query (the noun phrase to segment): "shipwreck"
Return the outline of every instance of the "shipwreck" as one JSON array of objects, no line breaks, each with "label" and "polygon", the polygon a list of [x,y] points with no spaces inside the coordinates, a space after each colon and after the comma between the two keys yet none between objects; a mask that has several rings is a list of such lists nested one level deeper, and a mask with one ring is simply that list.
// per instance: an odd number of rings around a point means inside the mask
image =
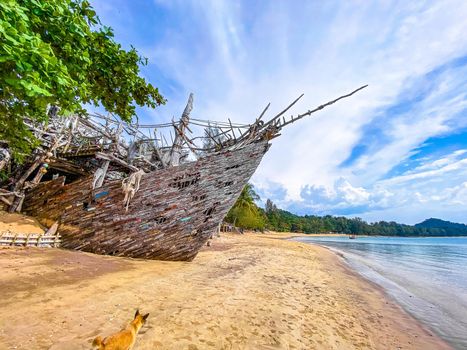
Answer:
[{"label": "shipwreck", "polygon": [[[101,254],[151,259],[191,261],[216,230],[269,149],[271,140],[280,135],[281,129],[363,89],[366,85],[352,92],[291,118],[284,118],[285,114],[303,95],[298,98],[282,111],[267,121],[263,120],[269,104],[252,124],[244,125],[230,122],[217,122],[189,118],[194,103],[191,95],[180,119],[169,123],[153,125],[128,124],[111,115],[91,114],[87,115],[59,116],[56,108],[50,108],[48,123],[39,124],[25,121],[41,144],[24,165],[10,165],[12,176],[0,191],[1,204],[10,212],[21,211],[36,218],[47,227],[57,224],[63,247]],[[8,163],[8,153],[3,153],[0,158],[0,168]],[[204,130],[203,136],[191,137],[193,129]],[[173,131],[172,138],[162,131],[168,128]]]}]

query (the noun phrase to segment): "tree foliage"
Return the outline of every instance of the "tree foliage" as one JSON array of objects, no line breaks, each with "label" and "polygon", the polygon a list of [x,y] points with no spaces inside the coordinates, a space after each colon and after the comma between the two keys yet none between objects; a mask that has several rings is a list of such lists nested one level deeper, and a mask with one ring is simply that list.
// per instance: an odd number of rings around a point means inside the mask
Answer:
[{"label": "tree foliage", "polygon": [[391,222],[382,221],[369,224],[360,218],[335,217],[330,215],[322,216],[309,215],[299,216],[278,208],[271,200],[267,199],[264,211],[254,203],[260,199],[251,184],[247,184],[235,204],[229,212],[225,220],[230,223],[242,228],[263,230],[267,229],[282,232],[298,232],[310,234],[329,233],[337,233],[363,235],[402,236],[467,236],[467,225],[454,223],[437,219],[429,219],[413,226]]},{"label": "tree foliage", "polygon": [[261,230],[265,229],[282,232],[296,232],[316,234],[323,233],[338,233],[362,235],[389,236],[467,236],[467,225],[454,223],[437,219],[429,219],[413,226],[401,224],[393,221],[383,221],[368,223],[359,218],[348,218],[341,216],[333,216],[329,215],[323,216],[310,215],[300,216],[278,208],[270,199],[266,200],[265,210],[259,208],[255,203],[259,198],[251,184],[247,184],[235,204],[226,216],[225,221],[242,228]]},{"label": "tree foliage", "polygon": [[265,219],[263,211],[254,203],[260,199],[254,190],[253,186],[250,184],[246,184],[241,193],[234,206],[231,208],[226,217],[226,221],[231,223],[239,227],[249,229],[263,229],[265,225]]},{"label": "tree foliage", "polygon": [[430,219],[413,226],[391,222],[381,221],[373,223],[368,223],[360,218],[352,218],[329,216],[319,216],[311,215],[299,216],[284,210],[278,209],[269,199],[266,203],[266,228],[277,231],[288,232],[299,232],[316,234],[321,233],[338,233],[362,235],[405,236],[450,236],[467,235],[467,225],[460,224],[456,224],[440,220]]},{"label": "tree foliage", "polygon": [[112,28],[102,26],[96,13],[87,0],[1,0],[0,8],[0,140],[6,140],[17,156],[29,152],[34,145],[32,135],[24,124],[25,117],[35,121],[47,121],[47,106],[59,106],[62,114],[73,112],[82,112],[83,104],[101,105],[108,111],[116,114],[127,122],[135,116],[135,105],[154,107],[165,102],[159,91],[139,75],[140,65],[148,64],[146,60],[139,56],[134,47],[127,51],[114,41]]}]

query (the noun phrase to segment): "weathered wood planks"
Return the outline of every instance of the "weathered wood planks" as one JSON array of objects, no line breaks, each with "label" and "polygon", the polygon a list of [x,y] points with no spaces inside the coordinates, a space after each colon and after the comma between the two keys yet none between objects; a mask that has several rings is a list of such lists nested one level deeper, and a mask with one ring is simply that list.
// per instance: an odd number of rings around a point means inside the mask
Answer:
[{"label": "weathered wood planks", "polygon": [[235,202],[244,186],[253,174],[269,147],[268,141],[258,141],[232,151],[223,151],[207,155],[197,161],[151,172],[144,175],[141,181],[140,188],[130,203],[126,213],[123,203],[124,196],[120,180],[105,181],[100,188],[93,190],[92,185],[93,176],[89,176],[65,186],[63,177],[40,184],[27,193],[23,210],[28,214],[34,216],[43,224],[49,226],[55,221],[59,221],[60,225],[59,230],[62,236],[62,247],[82,250],[102,254],[166,260],[192,260],[199,250],[216,231],[220,223],[230,208]]}]

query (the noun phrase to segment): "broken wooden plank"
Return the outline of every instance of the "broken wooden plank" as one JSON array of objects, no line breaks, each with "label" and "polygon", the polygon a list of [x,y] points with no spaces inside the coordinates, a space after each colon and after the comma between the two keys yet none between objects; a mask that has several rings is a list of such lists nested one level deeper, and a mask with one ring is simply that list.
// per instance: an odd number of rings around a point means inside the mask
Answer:
[{"label": "broken wooden plank", "polygon": [[109,160],[114,162],[129,169],[133,171],[137,171],[139,170],[137,167],[133,166],[111,154],[99,152],[97,153],[96,154],[96,158],[100,159]]}]

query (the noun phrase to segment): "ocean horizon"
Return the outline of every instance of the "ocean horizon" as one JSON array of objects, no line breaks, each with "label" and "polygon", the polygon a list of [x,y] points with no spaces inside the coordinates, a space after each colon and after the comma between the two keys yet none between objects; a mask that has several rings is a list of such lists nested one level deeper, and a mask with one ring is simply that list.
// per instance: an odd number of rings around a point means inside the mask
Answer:
[{"label": "ocean horizon", "polygon": [[420,321],[429,329],[444,339],[456,349],[463,349],[467,348],[467,274],[467,237],[409,237],[357,236],[357,239],[350,239],[346,236],[311,236],[293,238],[302,242],[322,245],[340,253],[347,264],[364,277],[382,287],[390,297],[394,298],[400,306]]}]

